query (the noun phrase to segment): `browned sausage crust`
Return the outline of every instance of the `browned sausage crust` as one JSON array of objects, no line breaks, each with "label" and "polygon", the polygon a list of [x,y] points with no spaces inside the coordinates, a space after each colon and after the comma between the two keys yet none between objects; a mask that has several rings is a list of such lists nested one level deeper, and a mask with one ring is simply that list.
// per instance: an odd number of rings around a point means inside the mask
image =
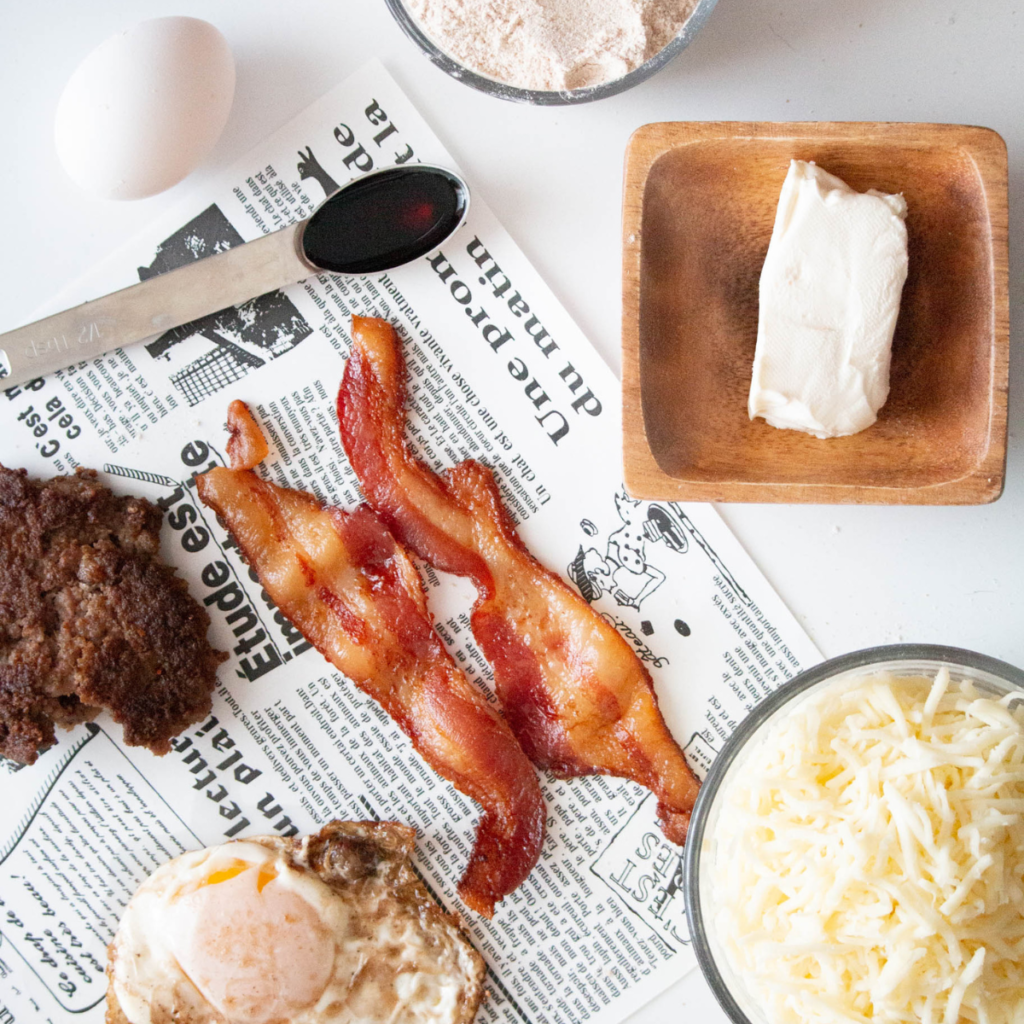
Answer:
[{"label": "browned sausage crust", "polygon": [[226,656],[213,650],[207,642],[208,614],[189,594],[185,582],[159,559],[160,509],[144,499],[116,496],[87,470],[45,482],[29,479],[25,471],[0,468],[0,755],[29,764],[55,740],[54,725],[70,726],[90,719],[104,708],[123,726],[125,742],[165,754],[171,738],[209,713],[217,667]]}]

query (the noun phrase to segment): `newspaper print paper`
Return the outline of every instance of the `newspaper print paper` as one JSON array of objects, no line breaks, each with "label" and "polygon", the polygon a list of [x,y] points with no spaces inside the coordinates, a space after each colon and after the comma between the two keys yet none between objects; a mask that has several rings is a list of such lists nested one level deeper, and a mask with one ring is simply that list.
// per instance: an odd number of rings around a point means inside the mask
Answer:
[{"label": "newspaper print paper", "polygon": [[[271,604],[212,514],[196,498],[192,475],[224,460],[225,406],[236,397],[249,402],[272,443],[261,473],[349,508],[361,497],[339,442],[334,406],[354,313],[387,316],[404,338],[410,377],[409,437],[422,458],[438,469],[473,456],[492,466],[526,543],[622,632],[651,671],[667,720],[700,774],[743,715],[777,685],[820,656],[710,506],[634,501],[621,488],[618,383],[476,193],[467,225],[438,251],[402,270],[359,280],[320,276],[0,395],[0,461],[43,477],[93,466],[115,491],[145,495],[166,509],[162,549],[212,615],[212,643],[229,652],[210,718],[181,736],[164,759],[121,744],[120,729],[104,718],[65,734],[31,769],[0,761],[6,814],[0,829],[0,1002],[5,1021],[94,1022],[103,1016],[105,948],[135,887],[155,866],[188,849],[253,834],[306,832],[333,818],[396,818],[417,826],[416,868],[440,904],[463,912],[489,968],[488,997],[478,1020],[528,1024],[616,1024],[692,968],[681,888],[681,855],[656,828],[653,798],[631,783],[604,777],[542,782],[550,815],[543,857],[527,881],[488,922],[462,908],[454,890],[473,842],[477,808],[427,767],[384,713],[328,666]],[[455,164],[381,66],[373,62],[323,98],[250,154],[215,187],[155,225],[52,304],[49,312],[238,244],[304,216],[339,183],[395,161]],[[487,691],[491,674],[468,632],[471,587],[422,566],[437,629],[470,678]]]}]

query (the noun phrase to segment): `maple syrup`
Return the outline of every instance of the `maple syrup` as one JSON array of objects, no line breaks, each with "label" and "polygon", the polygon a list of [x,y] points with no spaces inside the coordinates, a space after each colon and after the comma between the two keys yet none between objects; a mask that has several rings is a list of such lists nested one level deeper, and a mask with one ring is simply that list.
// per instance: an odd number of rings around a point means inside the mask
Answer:
[{"label": "maple syrup", "polygon": [[393,167],[364,176],[343,187],[323,202],[308,220],[303,231],[301,243],[305,257],[319,269],[340,274],[371,274],[399,266],[424,256],[443,242],[462,222],[468,207],[469,195],[465,183],[453,173],[440,168],[416,165],[409,167]]}]

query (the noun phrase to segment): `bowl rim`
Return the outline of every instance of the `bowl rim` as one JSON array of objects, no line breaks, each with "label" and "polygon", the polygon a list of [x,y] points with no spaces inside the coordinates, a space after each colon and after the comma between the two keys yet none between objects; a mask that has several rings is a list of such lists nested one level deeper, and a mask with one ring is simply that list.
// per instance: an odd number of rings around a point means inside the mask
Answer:
[{"label": "bowl rim", "polygon": [[676,36],[657,53],[627,74],[607,82],[572,90],[536,90],[508,84],[470,69],[442,50],[423,30],[402,0],[384,0],[386,6],[399,26],[431,62],[456,80],[487,94],[507,101],[544,106],[570,105],[594,101],[622,93],[652,76],[686,48],[703,26],[718,0],[697,0],[691,13]]},{"label": "bowl rim", "polygon": [[1024,671],[998,659],[965,649],[935,644],[896,644],[863,649],[824,661],[800,673],[767,696],[740,724],[725,743],[703,781],[692,813],[684,850],[683,879],[685,909],[694,952],[703,976],[722,1009],[734,1024],[758,1024],[743,1012],[718,968],[709,940],[703,916],[699,886],[699,863],[708,817],[729,767],[760,727],[787,703],[819,684],[848,671],[894,662],[934,662],[971,669],[996,676],[1011,686],[1024,691]]}]

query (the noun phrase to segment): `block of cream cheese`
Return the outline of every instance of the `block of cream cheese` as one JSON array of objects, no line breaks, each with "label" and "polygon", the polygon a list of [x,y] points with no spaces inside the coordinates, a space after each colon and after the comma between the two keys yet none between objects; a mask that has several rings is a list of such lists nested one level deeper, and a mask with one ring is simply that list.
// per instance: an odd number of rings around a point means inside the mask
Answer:
[{"label": "block of cream cheese", "polygon": [[907,266],[906,204],[902,196],[876,192],[859,193],[812,163],[793,160],[783,185],[771,239],[760,279],[758,332],[748,408],[751,419],[760,416],[773,426],[804,431],[821,438],[851,435],[872,425],[888,395],[891,348]]}]

